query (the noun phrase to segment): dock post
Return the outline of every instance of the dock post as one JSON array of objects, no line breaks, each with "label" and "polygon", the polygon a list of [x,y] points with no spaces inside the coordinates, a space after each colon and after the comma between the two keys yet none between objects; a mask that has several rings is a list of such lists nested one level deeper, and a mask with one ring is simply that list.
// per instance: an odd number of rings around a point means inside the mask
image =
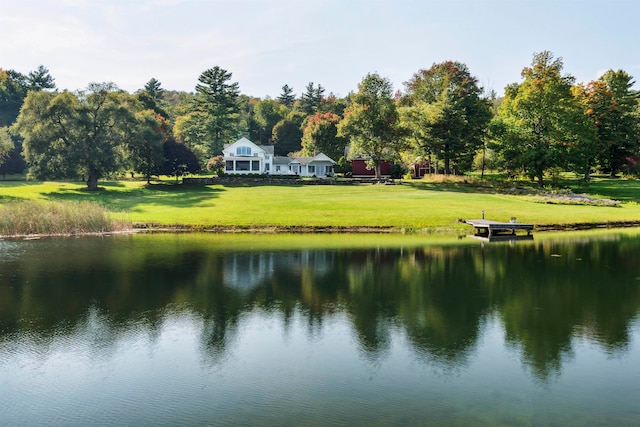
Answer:
[{"label": "dock post", "polygon": [[484,210],[480,211],[482,212],[482,219],[484,219]]}]

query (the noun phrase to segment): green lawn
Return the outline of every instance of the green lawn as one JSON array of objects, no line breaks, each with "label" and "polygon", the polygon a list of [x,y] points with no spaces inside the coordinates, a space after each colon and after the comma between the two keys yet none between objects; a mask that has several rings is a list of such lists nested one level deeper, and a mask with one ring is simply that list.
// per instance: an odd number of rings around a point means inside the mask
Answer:
[{"label": "green lawn", "polygon": [[539,225],[554,224],[599,223],[619,221],[640,221],[640,181],[598,179],[586,187],[578,181],[566,181],[565,186],[575,185],[576,190],[623,201],[618,207],[583,205],[548,204],[535,197],[496,192],[459,183],[430,183],[422,181],[405,182],[401,185],[377,185],[365,184],[343,185],[215,185],[203,187],[187,187],[162,183],[146,186],[140,181],[101,182],[102,191],[87,192],[83,183],[13,181],[7,182],[0,181],[0,202],[16,199],[77,200],[98,201],[116,215],[124,215],[134,223],[150,223],[162,225],[266,227],[270,226],[349,227],[388,227],[450,231],[468,229],[457,222],[458,218],[471,219],[480,217],[483,210],[487,219],[507,221],[514,215],[518,221]]}]

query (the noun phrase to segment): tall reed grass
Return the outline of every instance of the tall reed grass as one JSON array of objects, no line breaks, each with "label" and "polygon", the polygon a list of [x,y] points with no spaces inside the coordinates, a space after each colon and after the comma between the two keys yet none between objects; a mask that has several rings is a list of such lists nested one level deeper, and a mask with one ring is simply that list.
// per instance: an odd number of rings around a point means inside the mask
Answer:
[{"label": "tall reed grass", "polygon": [[120,231],[130,228],[131,224],[123,219],[113,219],[108,210],[95,202],[59,202],[27,200],[23,201],[13,201],[0,205],[0,236],[45,235],[63,235]]}]

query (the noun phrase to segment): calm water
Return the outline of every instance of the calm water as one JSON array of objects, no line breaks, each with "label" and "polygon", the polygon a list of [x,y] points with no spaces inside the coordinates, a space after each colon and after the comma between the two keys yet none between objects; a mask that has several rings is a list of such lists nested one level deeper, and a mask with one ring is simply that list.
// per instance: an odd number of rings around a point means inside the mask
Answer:
[{"label": "calm water", "polygon": [[640,231],[555,236],[543,235],[530,242],[486,243],[470,239],[387,236],[278,236],[144,235],[0,242],[0,426],[161,425],[640,425]]}]

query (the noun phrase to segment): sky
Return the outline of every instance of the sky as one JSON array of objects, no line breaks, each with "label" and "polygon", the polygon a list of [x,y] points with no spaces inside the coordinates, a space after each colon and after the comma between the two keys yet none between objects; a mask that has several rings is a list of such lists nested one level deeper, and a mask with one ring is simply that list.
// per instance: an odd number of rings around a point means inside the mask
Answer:
[{"label": "sky", "polygon": [[299,96],[309,82],[322,85],[328,93],[343,96],[354,90],[368,73],[377,73],[389,79],[396,90],[401,90],[414,73],[450,59],[464,63],[483,88],[501,95],[508,84],[521,81],[521,69],[531,64],[534,53],[547,50],[564,60],[564,73],[573,75],[578,83],[594,80],[608,69],[623,69],[640,81],[640,0],[537,0],[455,0],[447,1],[417,0],[0,0],[0,68],[15,70],[25,74],[42,64],[50,70],[58,89],[79,90],[94,82],[111,82],[133,94],[152,78],[159,80],[164,89],[193,92],[202,71],[218,66],[232,73],[231,81],[238,82],[241,93],[261,98],[276,98],[285,83]]}]

